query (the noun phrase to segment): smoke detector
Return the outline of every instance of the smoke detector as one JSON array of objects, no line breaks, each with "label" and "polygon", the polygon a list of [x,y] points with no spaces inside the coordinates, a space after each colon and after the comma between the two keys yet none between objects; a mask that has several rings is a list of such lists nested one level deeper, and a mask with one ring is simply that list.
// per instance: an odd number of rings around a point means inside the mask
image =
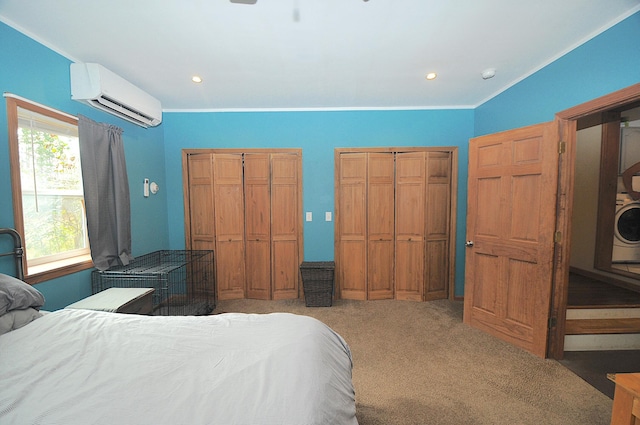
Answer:
[{"label": "smoke detector", "polygon": [[488,68],[482,72],[482,78],[486,80],[494,77],[496,73],[496,69],[494,68]]}]

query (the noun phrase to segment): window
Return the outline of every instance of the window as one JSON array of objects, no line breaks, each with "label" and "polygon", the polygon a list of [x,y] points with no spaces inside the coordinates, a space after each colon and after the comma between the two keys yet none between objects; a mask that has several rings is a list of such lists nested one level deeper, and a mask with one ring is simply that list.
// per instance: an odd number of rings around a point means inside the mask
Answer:
[{"label": "window", "polygon": [[85,215],[78,137],[78,126],[75,117],[17,98],[7,97],[7,105],[14,214],[16,230],[23,236],[25,249],[26,278],[31,284],[91,267],[91,262]]}]

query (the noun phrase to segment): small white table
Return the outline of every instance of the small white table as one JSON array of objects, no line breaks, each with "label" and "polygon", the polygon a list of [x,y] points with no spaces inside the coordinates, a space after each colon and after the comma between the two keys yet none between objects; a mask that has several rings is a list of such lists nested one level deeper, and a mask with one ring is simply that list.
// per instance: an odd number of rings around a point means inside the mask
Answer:
[{"label": "small white table", "polygon": [[155,289],[151,288],[109,288],[72,304],[66,307],[72,309],[85,309],[121,313],[132,314],[151,315],[153,311],[153,304],[152,295]]}]

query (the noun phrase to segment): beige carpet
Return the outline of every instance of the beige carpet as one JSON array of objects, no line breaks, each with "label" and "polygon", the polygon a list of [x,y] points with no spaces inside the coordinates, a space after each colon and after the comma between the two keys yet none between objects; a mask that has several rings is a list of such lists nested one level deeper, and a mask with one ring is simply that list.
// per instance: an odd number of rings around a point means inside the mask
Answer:
[{"label": "beige carpet", "polygon": [[540,359],[462,323],[462,303],[443,300],[424,303],[404,301],[335,301],[332,307],[308,307],[300,300],[274,301],[234,300],[219,302],[215,313],[230,312],[265,313],[281,311],[312,316],[326,323],[345,338],[352,351],[354,364],[353,379],[356,392],[357,414],[360,425],[463,424],[493,425],[508,424],[562,425],[609,424],[612,404],[611,400],[554,360]]}]

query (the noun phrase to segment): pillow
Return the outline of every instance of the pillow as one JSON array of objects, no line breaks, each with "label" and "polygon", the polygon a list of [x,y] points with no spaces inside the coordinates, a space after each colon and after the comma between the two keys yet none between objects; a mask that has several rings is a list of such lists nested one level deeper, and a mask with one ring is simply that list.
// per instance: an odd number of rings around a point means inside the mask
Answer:
[{"label": "pillow", "polygon": [[42,313],[32,308],[13,310],[5,314],[0,316],[0,335],[22,327],[36,319],[42,316]]},{"label": "pillow", "polygon": [[43,295],[37,290],[30,285],[16,278],[0,273],[0,316],[11,310],[24,309],[32,307],[37,310],[44,305],[45,300]]}]

